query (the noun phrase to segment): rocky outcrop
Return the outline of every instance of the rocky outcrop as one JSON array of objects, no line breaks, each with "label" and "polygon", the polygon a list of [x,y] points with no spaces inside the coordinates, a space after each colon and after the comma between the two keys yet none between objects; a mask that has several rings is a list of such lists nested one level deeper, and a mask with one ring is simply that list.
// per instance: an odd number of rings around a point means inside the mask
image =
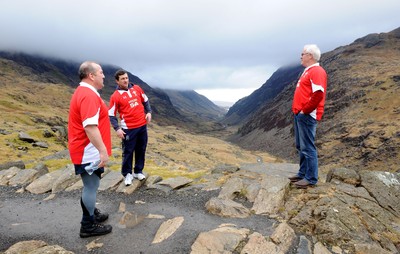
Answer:
[{"label": "rocky outcrop", "polygon": [[27,254],[44,253],[55,254],[73,254],[73,252],[65,250],[65,249],[57,245],[48,245],[46,242],[38,240],[34,240],[30,241],[25,241],[17,243],[12,246],[7,250],[3,253],[6,254],[18,254],[22,253]]},{"label": "rocky outcrop", "polygon": [[[239,228],[234,224],[223,224],[210,231],[200,233],[192,245],[192,253],[207,253],[211,250],[222,253],[292,253],[294,249],[299,253],[399,253],[400,245],[400,173],[357,171],[341,167],[332,169],[327,175],[326,180],[322,178],[317,186],[304,190],[295,189],[286,178],[296,172],[298,165],[281,163],[257,163],[241,165],[239,170],[235,170],[225,174],[218,174],[219,178],[205,177],[202,184],[196,183],[190,179],[180,177],[163,180],[158,176],[147,176],[146,181],[136,181],[130,186],[125,186],[119,172],[106,170],[101,183],[100,191],[115,191],[129,195],[139,188],[158,188],[165,191],[183,191],[187,188],[209,188],[210,183],[204,183],[205,179],[214,179],[213,187],[219,185],[219,194],[208,201],[205,208],[208,212],[225,218],[239,219],[254,216],[266,216],[276,220],[276,225],[270,234],[261,233],[248,228]],[[73,174],[73,168],[71,165],[59,170],[41,175],[34,169],[21,169],[14,167],[0,171],[0,185],[21,186],[23,190],[33,193],[51,193],[49,199],[61,191],[75,190],[82,187],[81,180]],[[161,215],[150,215],[145,218],[163,220],[152,242],[157,243],[164,241],[180,230],[185,218],[181,217],[167,219]],[[131,211],[125,211],[125,206],[121,205],[119,227],[124,228],[134,227],[146,217]]]}]

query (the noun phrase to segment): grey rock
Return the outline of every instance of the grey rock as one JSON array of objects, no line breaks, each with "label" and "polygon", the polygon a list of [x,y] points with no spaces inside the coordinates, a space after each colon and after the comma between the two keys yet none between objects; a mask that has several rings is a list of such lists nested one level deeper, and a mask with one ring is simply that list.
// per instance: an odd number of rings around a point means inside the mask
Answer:
[{"label": "grey rock", "polygon": [[40,163],[36,165],[32,168],[37,171],[38,171],[38,174],[39,176],[49,173],[49,171],[47,167],[44,163]]},{"label": "grey rock", "polygon": [[52,185],[51,192],[54,194],[64,190],[79,181],[81,178],[80,176],[75,174],[75,172],[74,165],[70,164],[64,168],[56,171],[62,171],[61,175],[57,178],[55,180]]},{"label": "grey rock", "polygon": [[296,235],[293,229],[285,222],[279,224],[270,237],[273,242],[278,246],[280,251],[284,253],[287,253],[292,245],[294,244],[296,237]]},{"label": "grey rock", "polygon": [[321,242],[317,242],[314,246],[314,252],[312,253],[317,254],[332,254]]},{"label": "grey rock", "polygon": [[66,127],[62,126],[55,126],[51,127],[51,128],[53,132],[58,134],[58,136],[64,139],[67,139],[67,135],[68,136]]},{"label": "grey rock", "polygon": [[1,164],[0,165],[0,170],[8,169],[12,167],[16,167],[21,169],[25,169],[25,164],[24,162],[20,160],[21,161],[14,161],[8,162]]},{"label": "grey rock", "polygon": [[24,253],[28,253],[33,250],[35,250],[42,247],[47,246],[47,243],[43,241],[37,240],[33,240],[29,241],[22,241],[15,244],[10,247],[5,253],[6,254],[13,254]]},{"label": "grey rock", "polygon": [[360,174],[362,181],[362,186],[369,192],[371,196],[375,198],[378,203],[383,207],[398,217],[400,217],[400,174],[398,173],[383,172],[361,171]]},{"label": "grey rock", "polygon": [[56,180],[58,178],[64,173],[62,170],[57,170],[50,173],[48,173],[31,182],[26,188],[29,192],[36,194],[41,194],[43,193],[50,192],[52,189],[53,184]]},{"label": "grey rock", "polygon": [[64,151],[60,151],[56,153],[46,156],[40,159],[42,160],[42,161],[58,159],[62,159],[69,158],[69,151],[67,150],[62,150]]},{"label": "grey rock", "polygon": [[33,143],[37,141],[28,134],[23,132],[19,132],[18,137],[21,140],[29,143]]},{"label": "grey rock", "polygon": [[0,185],[1,185],[5,186],[9,184],[10,179],[14,177],[15,175],[21,171],[21,169],[17,167],[12,167],[6,170],[1,170],[0,173]]},{"label": "grey rock", "polygon": [[26,169],[19,171],[16,175],[9,180],[9,185],[14,186],[18,186],[25,185],[30,183],[37,178],[38,174],[38,173],[36,170],[32,169]]},{"label": "grey rock", "polygon": [[135,191],[140,187],[146,182],[146,179],[141,181],[135,179],[130,186],[126,186],[123,180],[118,187],[116,191],[117,192],[124,193],[128,195],[132,194]]},{"label": "grey rock", "polygon": [[31,145],[34,147],[47,148],[50,146],[45,142],[41,142],[42,141],[38,142],[35,142]]},{"label": "grey rock", "polygon": [[99,191],[102,191],[114,188],[115,187],[123,180],[123,177],[120,172],[114,171],[111,170],[111,171],[104,176],[103,177],[100,182]]},{"label": "grey rock", "polygon": [[239,229],[232,225],[220,225],[220,227],[210,231],[200,233],[193,244],[191,248],[192,249],[191,254],[217,253],[232,253],[238,246],[247,236],[249,234],[249,230],[244,228]]},{"label": "grey rock", "polygon": [[157,231],[155,236],[152,242],[152,244],[157,243],[159,243],[167,239],[181,226],[184,221],[184,217],[180,216],[181,217],[176,217],[166,221],[162,223]]},{"label": "grey rock", "polygon": [[311,246],[311,242],[304,236],[302,235],[300,236],[299,245],[297,250],[297,254],[312,254]]},{"label": "grey rock", "polygon": [[280,251],[278,246],[272,242],[266,240],[264,236],[257,232],[255,232],[249,236],[249,240],[248,241],[240,253],[243,254],[266,254],[264,253],[273,254],[284,254],[284,252]]},{"label": "grey rock", "polygon": [[241,178],[237,177],[232,177],[225,182],[221,188],[221,190],[218,196],[219,198],[224,199],[232,199],[236,196],[243,192],[244,188],[243,180]]},{"label": "grey rock", "polygon": [[227,174],[237,172],[240,168],[238,166],[229,164],[221,164],[212,169],[211,172],[213,174]]},{"label": "grey rock", "polygon": [[249,217],[250,213],[249,209],[240,204],[229,199],[223,199],[215,197],[209,200],[206,204],[206,208],[210,213],[218,215],[222,217],[244,218]]},{"label": "grey rock", "polygon": [[379,245],[375,244],[355,244],[355,250],[356,254],[384,254],[397,253],[395,252],[390,252],[380,247]]},{"label": "grey rock", "polygon": [[131,212],[125,211],[121,217],[117,225],[120,228],[133,228],[144,220],[146,216],[137,214],[136,212]]},{"label": "grey rock", "polygon": [[157,184],[164,185],[166,185],[172,188],[172,189],[176,189],[181,188],[188,185],[189,184],[193,182],[193,180],[185,177],[178,177],[174,178],[171,178],[163,180]]},{"label": "grey rock", "polygon": [[160,182],[164,179],[160,176],[156,175],[152,175],[150,176],[146,176],[146,180],[145,184],[148,185],[155,184]]},{"label": "grey rock", "polygon": [[55,136],[54,135],[54,133],[48,130],[44,130],[43,133],[43,137],[48,138]]},{"label": "grey rock", "polygon": [[359,175],[355,170],[344,168],[334,168],[336,169],[331,169],[328,173],[326,177],[326,182],[330,182],[334,179],[338,180],[345,183],[351,184],[356,186],[360,184],[361,180],[361,179]]},{"label": "grey rock", "polygon": [[277,214],[280,208],[284,206],[284,202],[285,194],[289,186],[290,181],[285,178],[274,176],[268,176],[263,179],[261,183],[261,188],[254,202],[252,209],[256,214],[268,214],[270,215]]}]

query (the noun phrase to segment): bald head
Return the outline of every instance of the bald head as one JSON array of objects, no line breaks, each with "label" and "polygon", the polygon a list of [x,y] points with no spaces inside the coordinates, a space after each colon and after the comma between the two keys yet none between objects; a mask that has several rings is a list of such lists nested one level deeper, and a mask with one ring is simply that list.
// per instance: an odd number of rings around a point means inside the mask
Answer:
[{"label": "bald head", "polygon": [[79,75],[81,82],[84,82],[92,86],[96,89],[98,90],[103,88],[104,86],[104,79],[105,77],[102,69],[100,65],[94,62],[90,61],[86,61],[81,64],[81,65],[79,69]]},{"label": "bald head", "polygon": [[79,76],[80,80],[82,80],[89,77],[87,76],[91,73],[95,73],[98,68],[99,68],[99,64],[96,63],[92,61],[85,61],[80,65],[79,72]]}]

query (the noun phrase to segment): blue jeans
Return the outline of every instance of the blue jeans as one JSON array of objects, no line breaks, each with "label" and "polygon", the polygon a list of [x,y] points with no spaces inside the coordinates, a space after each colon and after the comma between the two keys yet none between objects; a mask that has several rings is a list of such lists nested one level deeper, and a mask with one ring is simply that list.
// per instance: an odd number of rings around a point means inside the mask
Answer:
[{"label": "blue jeans", "polygon": [[300,113],[294,116],[294,127],[296,148],[299,154],[300,162],[300,166],[298,176],[307,180],[311,184],[316,184],[318,180],[318,159],[317,150],[315,144],[315,137],[317,124],[317,120],[311,116],[306,114],[300,114]]}]

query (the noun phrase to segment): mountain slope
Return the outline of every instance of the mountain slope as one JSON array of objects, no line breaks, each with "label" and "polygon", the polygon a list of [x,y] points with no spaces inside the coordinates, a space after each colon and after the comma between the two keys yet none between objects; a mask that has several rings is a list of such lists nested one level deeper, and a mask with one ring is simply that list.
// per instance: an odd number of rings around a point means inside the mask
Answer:
[{"label": "mountain slope", "polygon": [[177,108],[185,115],[190,115],[190,116],[194,115],[200,118],[207,120],[220,120],[222,116],[226,113],[224,109],[216,105],[207,98],[205,96],[201,95],[196,92],[192,90],[188,90],[184,91],[176,90],[164,89],[163,91],[167,93],[170,98],[173,105]]},{"label": "mountain slope", "polygon": [[[57,84],[64,84],[74,88],[79,84],[78,70],[80,63],[63,61],[63,60],[30,55],[23,53],[0,52],[0,58],[11,60],[20,66],[23,66],[25,70],[23,74],[28,79],[39,82]],[[149,98],[153,110],[155,114],[154,119],[158,124],[167,125],[175,123],[175,122],[180,123],[187,121],[173,106],[167,95],[161,90],[155,90],[146,83],[136,76],[128,72],[129,77],[131,82],[138,84],[141,86]],[[114,74],[120,67],[105,64],[101,64],[105,75],[104,87],[100,92],[105,101],[109,101],[110,96],[114,92],[116,85],[114,78]]]},{"label": "mountain slope", "polygon": [[294,66],[287,66],[279,68],[260,88],[256,90],[250,95],[246,97],[241,99],[232,106],[227,113],[223,121],[225,123],[230,125],[234,125],[242,123],[246,121],[250,116],[264,105],[272,100],[291,82],[298,77],[302,70],[302,68],[299,64]]},{"label": "mountain slope", "polygon": [[[328,87],[325,114],[317,129],[317,144],[319,151],[320,164],[329,164],[352,167],[358,169],[376,169],[392,171],[399,171],[400,151],[400,100],[399,96],[400,82],[400,28],[389,33],[371,34],[357,40],[349,45],[341,47],[324,54],[321,59],[321,63],[328,73]],[[286,80],[288,85],[270,102],[263,105],[248,121],[242,122],[238,134],[231,140],[239,143],[243,146],[252,149],[261,149],[282,157],[297,160],[297,154],[294,148],[293,139],[291,104],[297,78]]]}]

